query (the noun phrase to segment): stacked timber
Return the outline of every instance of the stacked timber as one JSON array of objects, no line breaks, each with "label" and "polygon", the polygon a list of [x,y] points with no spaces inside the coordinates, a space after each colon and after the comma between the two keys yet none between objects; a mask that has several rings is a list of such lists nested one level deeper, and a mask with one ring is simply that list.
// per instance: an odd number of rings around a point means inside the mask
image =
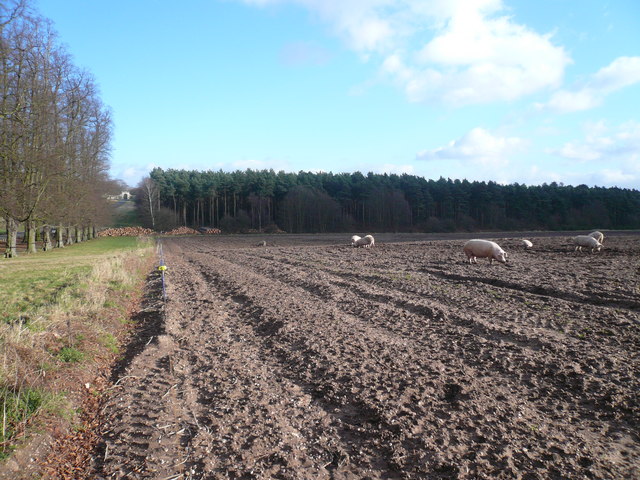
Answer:
[{"label": "stacked timber", "polygon": [[[154,235],[158,233],[148,228],[138,227],[122,227],[120,228],[111,228],[103,230],[98,233],[98,236],[109,236],[113,237],[120,236],[137,236]],[[203,227],[198,230],[183,226],[162,233],[166,235],[196,235],[201,233],[204,234],[220,234],[222,233],[220,229],[209,227]]]},{"label": "stacked timber", "polygon": [[196,230],[188,227],[182,226],[164,233],[167,235],[189,235],[198,234],[200,233]]},{"label": "stacked timber", "polygon": [[220,229],[211,227],[202,227],[198,229],[203,234],[209,235],[214,234],[221,234],[222,232]]},{"label": "stacked timber", "polygon": [[140,236],[153,235],[157,233],[150,229],[141,227],[122,227],[120,228],[111,228],[100,231],[98,234],[99,237],[110,236],[108,237],[131,236]]}]

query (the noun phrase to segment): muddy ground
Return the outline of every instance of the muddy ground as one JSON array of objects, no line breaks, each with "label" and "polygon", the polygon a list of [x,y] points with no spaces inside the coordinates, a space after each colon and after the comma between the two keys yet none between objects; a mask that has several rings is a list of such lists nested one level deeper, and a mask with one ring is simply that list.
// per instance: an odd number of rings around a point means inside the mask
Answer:
[{"label": "muddy ground", "polygon": [[381,235],[372,249],[349,248],[347,236],[186,237],[161,239],[166,266],[166,304],[162,304],[159,277],[155,274],[144,312],[140,313],[144,328],[115,373],[115,385],[104,410],[107,421],[93,467],[96,478],[163,479],[630,479],[640,476],[640,322],[640,234],[607,237],[605,250],[596,254],[574,252],[562,236],[537,236],[532,251],[524,251],[516,239],[493,237],[508,251],[510,264],[465,264],[462,238],[434,241],[435,237]]}]

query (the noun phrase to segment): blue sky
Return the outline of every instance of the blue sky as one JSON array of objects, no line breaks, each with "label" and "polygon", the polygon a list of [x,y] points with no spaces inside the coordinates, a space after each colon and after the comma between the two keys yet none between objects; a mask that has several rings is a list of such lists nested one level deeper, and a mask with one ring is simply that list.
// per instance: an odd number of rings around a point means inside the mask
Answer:
[{"label": "blue sky", "polygon": [[96,78],[103,102],[113,110],[114,129],[111,175],[133,186],[154,167],[205,170],[261,169],[348,172],[407,173],[435,179],[439,177],[535,185],[554,182],[640,189],[640,2],[633,0],[191,0],[180,2],[160,0],[34,0],[35,9],[51,20],[77,65],[90,71]]}]

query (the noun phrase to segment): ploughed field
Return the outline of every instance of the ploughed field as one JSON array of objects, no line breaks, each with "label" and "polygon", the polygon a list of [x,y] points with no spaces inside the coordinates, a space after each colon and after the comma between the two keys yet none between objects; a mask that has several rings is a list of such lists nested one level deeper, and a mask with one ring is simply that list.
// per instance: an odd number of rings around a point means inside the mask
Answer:
[{"label": "ploughed field", "polygon": [[453,240],[432,240],[427,236],[376,235],[376,245],[369,249],[349,247],[349,235],[163,238],[161,242],[166,264],[166,305],[161,307],[157,275],[142,315],[145,325],[120,370],[105,410],[104,442],[96,456],[95,474],[104,478],[205,479],[607,479],[640,478],[640,271],[640,235],[607,236],[602,253],[576,253],[563,236],[533,237],[534,249],[526,252],[516,239],[493,237],[508,253],[510,264],[465,263],[463,235]]}]

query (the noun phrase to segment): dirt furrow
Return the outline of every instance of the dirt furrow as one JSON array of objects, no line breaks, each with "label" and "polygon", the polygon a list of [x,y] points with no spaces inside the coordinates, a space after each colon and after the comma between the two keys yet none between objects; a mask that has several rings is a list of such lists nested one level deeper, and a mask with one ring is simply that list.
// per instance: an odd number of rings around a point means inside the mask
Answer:
[{"label": "dirt furrow", "polygon": [[[583,263],[584,257],[572,256],[566,261],[582,270],[570,275],[557,265],[567,254],[549,242],[543,256],[514,253],[521,265],[509,270],[508,286],[496,282],[505,271],[449,261],[460,250],[456,242],[389,244],[370,250],[307,241],[264,248],[235,246],[232,239],[166,239],[167,298],[162,322],[144,335],[136,355],[118,373],[120,381],[106,407],[109,420],[98,474],[111,478],[191,478],[464,479],[631,478],[640,460],[638,432],[638,312],[610,306],[622,298],[637,302],[640,293],[629,287],[627,252],[636,252],[636,245],[622,238],[607,257]],[[570,280],[585,287],[585,299],[594,288],[609,306],[530,291],[530,279],[542,272],[557,292],[570,291]],[[613,270],[605,263],[618,261],[621,267]]]},{"label": "dirt furrow", "polygon": [[[321,281],[307,277],[304,272],[292,273],[288,265],[270,265],[252,262],[250,258],[236,256],[235,261],[267,273],[270,278],[278,278],[290,284],[300,285],[311,294],[327,299],[333,299],[343,311],[348,311],[357,316],[368,316],[372,322],[379,318],[379,327],[389,329],[400,335],[418,339],[437,328],[447,327],[447,331],[437,337],[461,333],[451,331],[452,325],[466,328],[469,332],[460,335],[463,340],[468,340],[461,348],[460,354],[467,355],[472,352],[482,359],[482,352],[477,350],[478,338],[483,338],[491,349],[490,360],[505,358],[500,354],[494,355],[501,347],[493,344],[508,343],[540,353],[535,365],[529,357],[537,355],[533,352],[527,355],[527,365],[511,365],[511,370],[522,372],[557,372],[559,362],[552,358],[568,356],[567,349],[583,365],[578,370],[588,370],[595,376],[609,375],[610,365],[603,365],[606,371],[597,371],[590,365],[597,365],[592,347],[584,348],[583,342],[569,338],[551,337],[555,343],[550,342],[548,332],[535,332],[530,329],[515,331],[511,328],[500,328],[496,323],[496,314],[484,320],[480,314],[472,318],[464,318],[452,313],[445,315],[443,306],[427,300],[422,292],[417,296],[407,298],[407,291],[403,289],[401,298],[391,285],[381,291],[377,286],[364,283],[344,283],[334,275]],[[401,322],[394,322],[393,317],[404,310]],[[548,375],[548,380],[564,379],[564,375]],[[495,366],[480,364],[480,368],[495,368]],[[601,396],[610,396],[612,392],[603,392]],[[567,384],[561,384],[557,388],[564,389]],[[472,291],[471,296],[480,296]],[[449,313],[455,307],[449,306]],[[492,313],[499,309],[492,308]],[[571,370],[567,375],[572,376]]]},{"label": "dirt furrow", "polygon": [[[435,269],[429,270],[422,268],[392,272],[375,269],[355,272],[351,269],[342,269],[318,262],[314,268],[332,276],[331,284],[361,290],[361,295],[383,302],[395,302],[399,308],[412,308],[412,299],[418,303],[416,309],[432,308],[436,305],[446,312],[461,308],[479,311],[492,309],[486,307],[491,296],[506,296],[509,301],[524,304],[525,309],[519,309],[518,321],[528,323],[537,322],[536,327],[545,327],[539,337],[549,338],[549,327],[556,331],[571,330],[571,318],[580,317],[580,309],[593,314],[593,306],[610,307],[609,302],[582,302],[582,296],[557,294],[549,295],[532,291],[542,287],[529,287],[530,275],[518,283],[466,274],[448,276]],[[600,313],[597,319],[601,320],[593,333],[600,336],[601,348],[614,348],[625,340],[634,340],[636,345],[624,345],[625,354],[631,349],[640,351],[640,345],[635,337],[620,335],[638,316],[635,311],[628,312],[615,308],[600,308],[595,310]],[[274,266],[258,268],[269,268],[272,274],[282,278],[289,266],[304,268],[310,263],[308,259],[303,263],[296,260],[297,256],[286,255]],[[630,299],[624,304],[639,306],[638,295],[628,287],[625,292],[618,294],[620,298]],[[505,336],[514,331],[513,319],[506,321]],[[534,309],[554,309],[554,316],[536,313]],[[577,336],[584,333],[579,325],[576,331],[566,331],[571,335]],[[502,287],[500,293],[482,284]],[[371,286],[379,287],[373,293],[363,292]],[[526,338],[530,339],[537,332],[529,330]],[[318,291],[317,287],[309,286],[313,293]],[[492,310],[494,326],[496,311]],[[267,261],[273,256],[262,256]],[[554,298],[566,301],[555,302]],[[244,259],[251,262],[252,257]],[[331,292],[324,292],[329,297]]]},{"label": "dirt furrow", "polygon": [[[506,354],[502,358],[507,358],[511,361],[508,363],[508,367],[503,369],[503,372],[516,369],[512,363],[513,359],[517,359],[519,355],[513,355],[512,353],[502,352]],[[563,379],[562,375],[555,375],[547,374],[546,377],[550,379],[561,379],[560,385],[557,389],[563,388],[567,388],[569,380]],[[238,295],[237,287],[234,287],[226,293],[230,295],[234,295],[237,297],[242,296],[245,302],[246,303],[250,303],[246,295],[242,294]],[[454,383],[449,383],[444,387],[456,392],[462,389],[460,386]],[[216,279],[219,281],[212,281],[212,283],[218,287],[222,286],[225,282],[229,284],[229,281],[220,281],[220,279]],[[244,284],[248,283],[252,284],[255,288],[258,282],[255,278],[248,282],[244,280],[240,283]],[[449,365],[456,363],[452,355],[450,358],[446,360]],[[390,368],[394,375],[398,376],[398,372],[395,372],[390,364],[387,364],[387,367]],[[438,350],[440,357],[447,350],[442,348]],[[470,371],[472,372],[467,372],[467,376],[476,376],[477,372]],[[367,337],[372,339],[375,335],[368,331]],[[271,272],[268,273],[269,281],[272,282],[273,276]],[[318,352],[307,352],[307,355],[310,356],[314,354],[317,356]],[[464,351],[464,348],[458,351],[453,353],[457,355]],[[258,310],[262,313],[266,310],[261,306]],[[531,371],[536,370],[538,366],[532,365]],[[314,377],[318,377],[322,372],[316,372]],[[542,408],[550,409],[550,407],[546,405]],[[449,334],[453,337],[456,335],[450,332]],[[233,275],[228,275],[228,278],[233,278]],[[246,266],[246,262],[242,261],[241,263]],[[461,375],[460,371],[455,373]],[[345,359],[340,362],[345,363]],[[376,350],[380,350],[379,346]],[[308,288],[305,290],[310,291]],[[316,289],[319,291],[322,289]],[[446,396],[449,394],[445,394],[445,398]],[[229,270],[224,270],[227,272]]]},{"label": "dirt furrow", "polygon": [[[189,283],[199,276],[206,279],[208,293],[188,291],[180,295],[179,302],[188,304],[196,293],[210,299],[209,309],[218,307],[221,314],[206,321],[198,320],[203,331],[207,331],[205,350],[214,354],[201,355],[193,353],[190,359],[191,365],[201,365],[195,375],[200,403],[199,423],[207,430],[194,441],[194,447],[205,445],[207,450],[215,450],[216,456],[210,456],[195,469],[195,474],[210,475],[260,475],[267,479],[276,474],[284,478],[301,478],[294,472],[305,466],[308,478],[340,477],[333,471],[339,466],[344,478],[354,477],[355,473],[377,468],[377,464],[384,463],[383,457],[373,450],[359,460],[355,472],[345,451],[348,442],[352,445],[357,441],[356,437],[345,440],[342,423],[335,420],[336,414],[332,406],[312,399],[308,386],[291,380],[287,367],[265,354],[255,336],[255,318],[250,314],[238,315],[244,308],[239,294],[221,294],[210,280],[212,269],[207,266],[198,270],[188,266]],[[266,323],[260,326],[263,335],[272,327]],[[212,342],[213,338],[224,339],[222,350],[219,342]],[[201,350],[196,346],[191,345],[192,352]],[[216,414],[216,420],[212,420],[212,406]]]}]

